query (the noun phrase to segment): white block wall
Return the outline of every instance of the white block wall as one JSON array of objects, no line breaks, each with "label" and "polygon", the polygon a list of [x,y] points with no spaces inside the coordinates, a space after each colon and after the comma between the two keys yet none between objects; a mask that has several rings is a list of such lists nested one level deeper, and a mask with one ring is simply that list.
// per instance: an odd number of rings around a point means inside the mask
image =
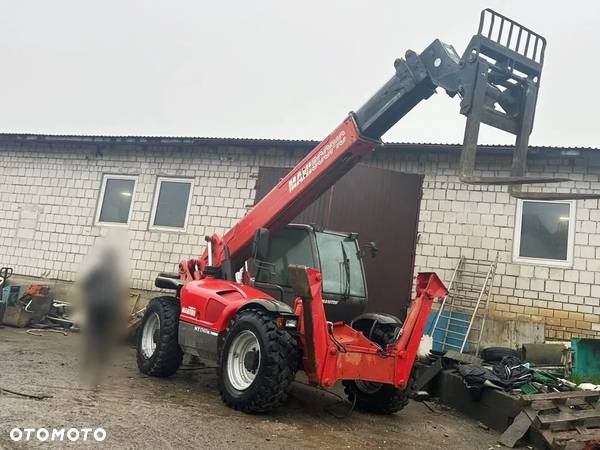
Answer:
[{"label": "white block wall", "polygon": [[[561,268],[517,263],[513,262],[513,242],[517,200],[509,195],[505,186],[468,186],[459,182],[457,175],[458,152],[393,152],[384,150],[376,153],[370,163],[387,169],[425,174],[419,228],[420,235],[416,253],[416,270],[435,270],[444,280],[449,281],[460,256],[491,262],[498,255],[498,263],[492,299],[493,315],[514,319],[542,321],[546,323],[547,338],[568,339],[572,336],[600,336],[600,214],[598,200],[577,200],[573,267]],[[551,187],[544,187],[544,191],[600,193],[600,152],[582,149],[582,156],[567,161],[558,157],[533,159],[530,164],[531,173],[570,178],[574,181]],[[485,156],[478,158],[478,170],[484,175],[509,175],[510,156],[500,155]],[[533,191],[542,189],[529,187]]]},{"label": "white block wall", "polygon": [[[158,271],[177,271],[177,264],[181,259],[199,255],[204,249],[204,235],[224,232],[242,216],[253,202],[256,178],[259,165],[292,165],[302,152],[215,147],[211,148],[183,147],[179,149],[126,146],[100,149],[60,145],[36,147],[0,147],[0,266],[12,266],[20,275],[39,276],[70,281],[74,280],[84,259],[99,236],[106,234],[110,227],[94,224],[103,174],[137,175],[137,184],[132,203],[131,219],[128,228],[132,288],[153,289],[154,279]],[[195,181],[186,232],[166,232],[149,230],[149,220],[158,176],[189,177]]]},{"label": "white block wall", "polygon": [[[96,146],[58,143],[50,144],[0,144],[0,265],[11,265],[18,274],[73,280],[85,256],[107,228],[95,225],[94,221],[103,174],[125,174],[138,176],[129,230],[132,288],[152,290],[155,273],[166,270],[175,271],[178,260],[202,253],[205,234],[224,232],[242,216],[253,202],[256,177],[260,166],[291,166],[305,154],[307,147],[299,144],[297,148],[253,148],[236,145],[189,146],[124,144]],[[447,282],[460,256],[492,261],[498,252],[499,262],[493,298],[494,314],[509,318],[545,321],[548,337],[564,339],[574,335],[600,335],[600,211],[596,200],[578,201],[573,267],[565,269],[512,263],[516,202],[503,187],[477,187],[460,184],[456,175],[457,154],[450,149],[439,152],[378,150],[366,163],[391,170],[425,174],[415,270],[435,270]],[[195,181],[186,233],[148,230],[156,181],[159,176],[188,177]],[[568,189],[583,192],[600,192],[600,153],[589,150],[580,158],[569,161],[545,158],[534,161],[532,171],[567,176],[577,181],[563,185]],[[504,155],[482,158],[481,170],[501,176],[510,163]],[[395,193],[399,202],[403,193]]]}]

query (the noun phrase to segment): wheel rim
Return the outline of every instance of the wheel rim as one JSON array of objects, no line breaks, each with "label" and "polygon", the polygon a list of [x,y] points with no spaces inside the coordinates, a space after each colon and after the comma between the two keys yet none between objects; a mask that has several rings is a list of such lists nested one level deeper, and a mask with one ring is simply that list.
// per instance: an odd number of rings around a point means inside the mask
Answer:
[{"label": "wheel rim", "polygon": [[[237,391],[243,391],[249,388],[252,384],[260,368],[260,344],[255,334],[249,330],[245,330],[234,337],[229,349],[227,360],[227,372],[230,383]],[[255,366],[248,367],[251,359],[257,360]]]},{"label": "wheel rim", "polygon": [[357,388],[361,391],[367,394],[373,394],[380,390],[382,385],[382,383],[359,380],[356,380],[355,383]]},{"label": "wheel rim", "polygon": [[157,313],[152,313],[147,319],[142,330],[141,347],[142,353],[145,358],[149,359],[154,355],[157,346],[156,342],[158,339],[160,331],[160,319]]}]

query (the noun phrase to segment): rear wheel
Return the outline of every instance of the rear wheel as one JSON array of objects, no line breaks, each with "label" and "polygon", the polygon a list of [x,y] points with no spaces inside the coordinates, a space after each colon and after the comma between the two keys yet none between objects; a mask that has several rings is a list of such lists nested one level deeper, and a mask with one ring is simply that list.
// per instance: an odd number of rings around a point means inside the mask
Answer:
[{"label": "rear wheel", "polygon": [[[402,409],[408,404],[410,388],[402,389],[397,388],[390,384],[381,383],[359,380],[346,380],[342,382],[346,394],[350,402],[355,403],[356,408],[366,411],[382,414],[392,414]],[[371,336],[372,341],[385,348],[385,345],[393,343],[398,337],[401,324],[376,324],[375,328],[367,327]]]},{"label": "rear wheel", "polygon": [[139,370],[145,374],[158,377],[166,377],[175,373],[181,364],[182,358],[182,351],[178,342],[179,308],[178,299],[166,296],[152,299],[147,306],[138,334],[137,347],[137,362]]},{"label": "rear wheel", "polygon": [[350,402],[355,403],[357,408],[366,411],[382,414],[391,414],[401,410],[409,403],[409,396],[408,389],[402,390],[395,387],[393,385],[366,381],[358,380],[352,381],[343,381],[344,390]]},{"label": "rear wheel", "polygon": [[296,342],[288,332],[277,327],[272,316],[264,310],[246,310],[237,314],[233,320],[223,342],[219,357],[218,377],[219,387],[223,401],[229,406],[241,411],[249,413],[269,411],[287,401],[289,389],[297,371],[299,354]]}]

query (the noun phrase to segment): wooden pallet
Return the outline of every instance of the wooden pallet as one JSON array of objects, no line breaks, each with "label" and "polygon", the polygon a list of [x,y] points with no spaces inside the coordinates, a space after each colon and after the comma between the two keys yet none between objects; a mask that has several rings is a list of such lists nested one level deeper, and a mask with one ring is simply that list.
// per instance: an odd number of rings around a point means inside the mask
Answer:
[{"label": "wooden pallet", "polygon": [[[600,448],[600,407],[598,403],[600,392],[586,391],[575,391],[573,392],[561,392],[544,394],[526,395],[521,397],[524,412],[529,418],[532,424],[541,434],[552,449],[569,450],[591,449]],[[593,446],[592,442],[598,442],[597,447]]]}]

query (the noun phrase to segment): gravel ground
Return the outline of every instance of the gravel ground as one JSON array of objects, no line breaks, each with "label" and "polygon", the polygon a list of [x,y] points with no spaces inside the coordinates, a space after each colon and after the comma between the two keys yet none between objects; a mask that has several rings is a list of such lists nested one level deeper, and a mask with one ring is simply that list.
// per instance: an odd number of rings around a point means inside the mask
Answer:
[{"label": "gravel ground", "polygon": [[[423,404],[412,402],[403,411],[391,416],[380,416],[354,411],[347,416],[348,406],[330,394],[296,383],[293,387],[291,400],[287,405],[269,414],[248,415],[231,410],[223,405],[218,394],[215,371],[211,369],[181,371],[167,380],[146,377],[137,372],[134,349],[124,347],[114,359],[100,387],[92,389],[81,379],[79,367],[81,336],[76,334],[67,336],[51,333],[41,336],[27,335],[24,329],[0,328],[0,388],[35,394],[47,394],[53,397],[42,400],[29,399],[5,393],[0,394],[0,449],[45,448],[161,449],[234,448],[238,449],[305,448],[335,449],[339,448],[484,449],[495,448],[498,434],[484,430],[471,420],[435,404],[432,412]],[[72,442],[11,441],[9,433],[14,428],[102,428],[106,430],[106,439],[100,443],[92,440]]]}]

